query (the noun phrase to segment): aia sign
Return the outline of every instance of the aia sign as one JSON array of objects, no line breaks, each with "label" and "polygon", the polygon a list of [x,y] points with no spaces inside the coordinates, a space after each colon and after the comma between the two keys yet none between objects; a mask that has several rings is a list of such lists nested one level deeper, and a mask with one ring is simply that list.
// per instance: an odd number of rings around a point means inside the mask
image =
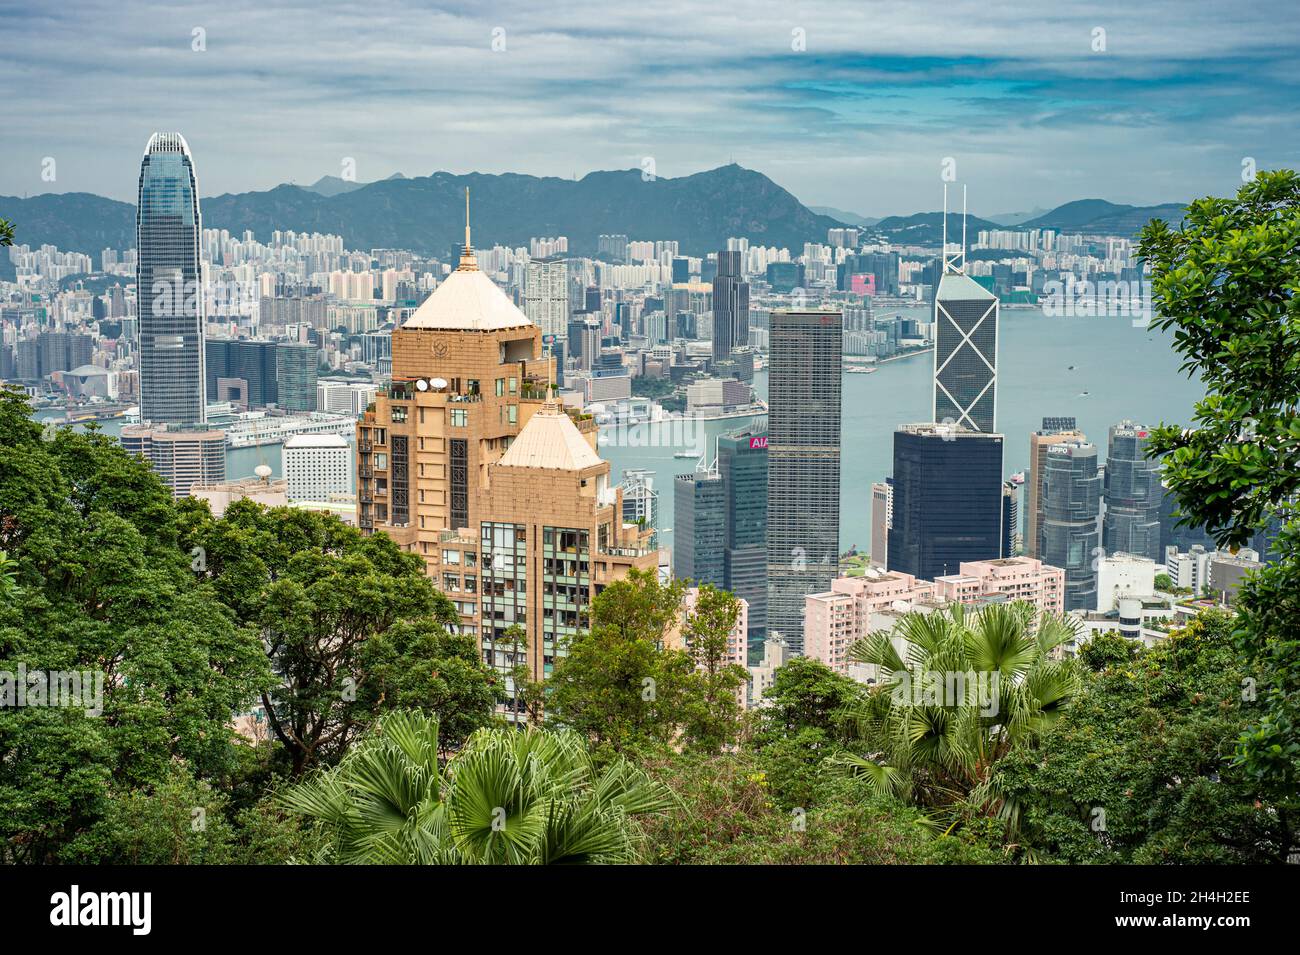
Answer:
[{"label": "aia sign", "polygon": [[751,437],[749,444],[749,450],[762,449],[766,449],[768,446],[768,436],[763,436]]}]

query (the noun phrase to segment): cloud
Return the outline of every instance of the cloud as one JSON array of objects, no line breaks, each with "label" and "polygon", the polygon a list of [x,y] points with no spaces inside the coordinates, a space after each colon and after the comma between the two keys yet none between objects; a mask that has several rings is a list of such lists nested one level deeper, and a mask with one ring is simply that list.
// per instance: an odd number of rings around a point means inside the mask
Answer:
[{"label": "cloud", "polygon": [[[730,6],[669,0],[651,5],[614,0],[537,4],[391,2],[370,5],[330,0],[285,6],[234,0],[182,9],[135,2],[68,2],[50,11],[0,0],[0,30],[8,49],[0,64],[1,192],[86,191],[132,199],[140,152],[154,129],[180,129],[195,150],[202,192],[245,191],[337,173],[350,157],[361,179],[447,170],[570,176],[598,169],[635,167],[652,155],[662,176],[687,174],[734,160],[770,175],[803,200],[882,216],[937,206],[940,160],[953,155],[978,211],[999,212],[1091,196],[1146,203],[1232,190],[1239,180],[1240,157],[1252,154],[1263,168],[1294,160],[1300,148],[1293,118],[1300,82],[1293,69],[1300,31],[1287,6],[1180,2],[1072,4],[1045,14],[1039,4],[960,0],[857,4],[763,0]],[[41,160],[58,159],[58,181],[41,181]],[[1095,29],[1105,30],[1105,52],[1093,51]],[[802,30],[807,49],[791,49],[794,30]],[[202,29],[207,49],[192,50],[195,29]]]}]

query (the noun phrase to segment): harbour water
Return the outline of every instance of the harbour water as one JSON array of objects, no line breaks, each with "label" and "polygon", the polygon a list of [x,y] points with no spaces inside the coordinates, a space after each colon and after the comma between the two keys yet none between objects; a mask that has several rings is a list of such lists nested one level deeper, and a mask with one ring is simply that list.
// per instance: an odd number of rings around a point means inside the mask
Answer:
[{"label": "harbour water", "polygon": [[[1004,473],[1007,477],[1028,467],[1028,437],[1045,416],[1073,416],[1105,460],[1107,428],[1125,418],[1145,424],[1190,423],[1194,403],[1205,393],[1202,385],[1179,371],[1180,360],[1170,347],[1171,335],[1134,326],[1128,317],[1048,317],[1036,309],[1004,309],[1001,314],[997,414],[998,429],[1006,436]],[[883,364],[872,374],[843,374],[842,404],[841,550],[867,548],[870,538],[870,485],[892,472],[892,433],[899,424],[931,419],[933,355],[927,352]],[[712,421],[676,420],[661,423],[602,428],[600,454],[611,462],[616,482],[631,467],[655,471],[654,485],[659,493],[661,546],[671,547],[673,477],[714,459],[717,436],[744,426],[751,418],[730,418]],[[259,463],[269,465],[274,476],[281,476],[280,445],[227,450],[227,475],[232,479],[252,476]],[[761,397],[767,398],[767,372],[759,371],[753,384]],[[122,429],[120,420],[100,423],[103,431],[114,436]],[[925,311],[890,310],[925,319]],[[674,456],[690,449],[690,457]]]},{"label": "harbour water", "polygon": [[[1126,418],[1148,425],[1163,423],[1190,424],[1195,402],[1204,395],[1204,386],[1179,371],[1180,360],[1170,347],[1172,335],[1134,326],[1130,317],[1048,317],[1036,309],[1005,309],[1001,312],[997,414],[998,430],[1006,436],[1004,470],[1006,477],[1027,468],[1029,432],[1039,429],[1043,416],[1074,416],[1104,461],[1108,427]],[[841,551],[854,545],[866,551],[870,540],[870,484],[891,475],[893,430],[900,424],[931,419],[933,356],[930,352],[882,364],[874,374],[844,374],[842,402]],[[659,528],[672,528],[672,477],[695,469],[697,460],[673,458],[684,445],[658,441],[651,425],[632,444],[633,431],[610,435],[600,452],[613,463],[616,481],[627,467],[655,470],[655,486],[660,495]],[[678,434],[697,441],[707,436],[711,461],[717,436],[744,423],[733,420],[704,423],[698,432],[678,427]],[[767,398],[767,374],[761,371],[755,375],[755,390]],[[661,546],[671,546],[671,533],[661,534]]]}]

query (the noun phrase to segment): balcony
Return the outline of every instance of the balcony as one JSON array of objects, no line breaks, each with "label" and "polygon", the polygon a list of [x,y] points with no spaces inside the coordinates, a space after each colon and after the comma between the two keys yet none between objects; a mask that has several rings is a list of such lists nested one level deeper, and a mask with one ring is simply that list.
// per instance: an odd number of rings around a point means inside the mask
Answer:
[{"label": "balcony", "polygon": [[369,440],[360,440],[359,438],[357,446],[359,452],[363,454],[370,453],[373,448],[373,442]]}]

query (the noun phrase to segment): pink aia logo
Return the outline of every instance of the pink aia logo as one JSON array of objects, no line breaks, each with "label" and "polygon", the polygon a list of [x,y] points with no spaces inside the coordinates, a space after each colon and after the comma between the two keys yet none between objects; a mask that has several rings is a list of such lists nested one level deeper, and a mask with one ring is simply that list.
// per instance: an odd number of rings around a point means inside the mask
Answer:
[{"label": "pink aia logo", "polygon": [[766,449],[768,446],[768,436],[764,435],[765,436],[751,437],[749,444],[749,449]]}]

